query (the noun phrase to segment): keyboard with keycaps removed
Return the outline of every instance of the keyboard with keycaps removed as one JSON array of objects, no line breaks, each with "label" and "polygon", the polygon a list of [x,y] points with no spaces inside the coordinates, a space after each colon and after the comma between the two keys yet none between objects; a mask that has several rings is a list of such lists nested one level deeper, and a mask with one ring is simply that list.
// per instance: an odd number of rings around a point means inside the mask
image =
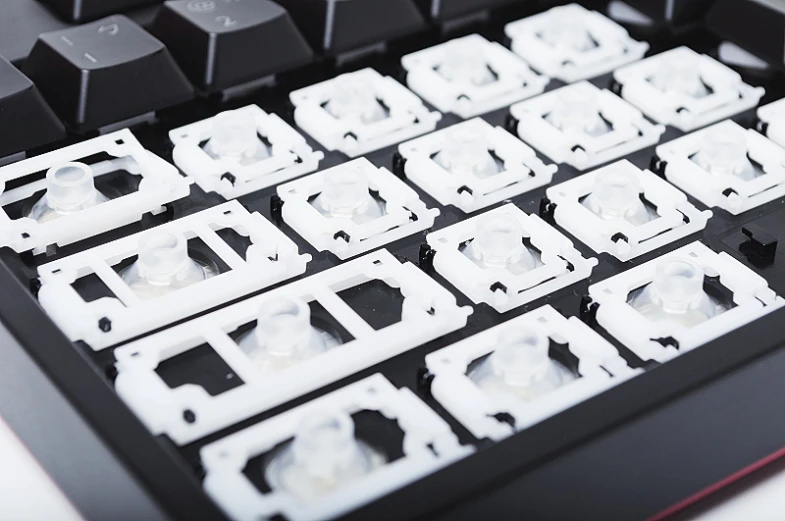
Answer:
[{"label": "keyboard with keycaps removed", "polygon": [[[38,370],[65,400],[54,406],[30,372],[21,388],[0,372],[0,411],[87,519],[279,520],[364,519],[687,519],[704,498],[782,455],[785,261],[779,248],[785,200],[784,57],[785,9],[769,0],[584,1],[572,4],[547,0],[4,0],[0,5],[0,321],[10,336],[0,364],[16,375]],[[75,422],[93,437],[76,436]]]}]

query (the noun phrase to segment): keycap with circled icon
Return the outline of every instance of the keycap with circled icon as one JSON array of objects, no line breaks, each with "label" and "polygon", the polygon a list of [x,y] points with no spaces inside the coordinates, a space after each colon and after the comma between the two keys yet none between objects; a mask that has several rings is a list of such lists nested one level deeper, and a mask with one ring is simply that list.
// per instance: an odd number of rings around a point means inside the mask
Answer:
[{"label": "keycap with circled icon", "polygon": [[128,18],[120,14],[84,25],[41,35],[24,66],[23,70],[36,84],[53,109],[67,125],[77,132],[85,132],[147,114],[192,99],[193,89],[162,43]]},{"label": "keycap with circled icon", "polygon": [[[207,93],[217,92],[253,81],[309,63],[312,58],[312,51],[284,8],[270,0],[177,0],[167,2],[159,12],[150,29],[167,47],[196,88]],[[247,52],[255,48],[254,58],[250,60]]]}]

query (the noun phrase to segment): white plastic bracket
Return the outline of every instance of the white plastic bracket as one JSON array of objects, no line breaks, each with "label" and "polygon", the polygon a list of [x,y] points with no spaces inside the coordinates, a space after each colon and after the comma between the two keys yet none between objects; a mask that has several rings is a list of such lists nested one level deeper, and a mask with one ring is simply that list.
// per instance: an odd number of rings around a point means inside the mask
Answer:
[{"label": "white plastic bracket", "polygon": [[768,104],[759,108],[757,112],[757,115],[761,123],[761,132],[774,142],[785,147],[785,98],[776,101]]},{"label": "white plastic bracket", "polygon": [[220,115],[172,130],[168,136],[174,145],[173,158],[176,165],[187,175],[195,180],[196,184],[206,192],[216,192],[228,199],[234,198],[281,183],[317,170],[320,162],[324,157],[324,153],[313,151],[303,136],[275,114],[268,114],[256,105],[250,105],[230,112],[230,114],[251,119],[255,122],[256,137],[254,146],[267,147],[261,138],[265,138],[270,145],[269,156],[254,162],[242,161],[238,158],[214,156],[209,153],[202,144],[214,137],[215,124]]},{"label": "white plastic bracket", "polygon": [[[50,245],[66,245],[139,221],[145,213],[157,214],[164,210],[163,205],[188,196],[190,192],[190,181],[179,174],[176,168],[154,154],[144,149],[131,132],[125,129],[34,157],[0,168],[0,244],[9,246],[19,253],[32,250],[35,254],[42,253]],[[34,177],[38,173],[79,161],[101,153],[107,154],[113,158],[88,165],[94,177],[98,177],[122,170],[140,178],[139,190],[42,223],[28,217],[12,220],[3,208],[10,204],[28,199],[37,193],[46,190],[47,180]],[[6,189],[6,184],[23,182],[28,176],[29,182],[12,189]]]},{"label": "white plastic bracket", "polygon": [[[685,194],[648,170],[640,170],[627,160],[623,160],[548,188],[546,195],[555,206],[554,217],[556,223],[598,253],[606,252],[623,261],[634,258],[704,229],[712,214],[710,210],[701,211],[689,202]],[[640,184],[640,193],[656,212],[656,217],[644,224],[635,224],[623,218],[603,219],[581,203],[595,190],[597,176],[612,170],[618,170],[635,176]]]},{"label": "white plastic bracket", "polygon": [[[566,318],[548,304],[530,312],[432,353],[426,356],[426,367],[433,378],[430,389],[437,401],[478,439],[488,438],[497,441],[524,429],[573,406],[639,373],[630,369],[615,348],[576,317]],[[494,352],[504,331],[530,329],[539,331],[558,344],[566,344],[572,354],[577,357],[579,377],[526,404],[513,394],[491,395],[478,386],[467,374],[470,364]],[[503,413],[510,414],[514,419],[514,427],[493,417]]]},{"label": "white plastic bracket", "polygon": [[[206,474],[204,487],[208,495],[235,521],[256,521],[282,515],[292,521],[312,521],[335,518],[373,500],[415,481],[472,453],[472,447],[461,446],[447,423],[428,407],[409,389],[398,389],[379,373],[321,397],[206,446],[199,451]],[[273,449],[279,444],[292,438],[298,431],[298,426],[308,414],[317,411],[342,411],[350,415],[365,410],[378,411],[387,419],[395,421],[404,433],[403,457],[385,464],[362,477],[345,484],[310,501],[302,501],[278,489],[263,495],[242,472],[250,460]]]},{"label": "white plastic bracket", "polygon": [[[83,341],[96,351],[111,346],[247,294],[303,273],[312,256],[299,254],[295,243],[258,213],[250,213],[235,200],[157,227],[152,230],[182,234],[187,239],[200,238],[231,270],[164,295],[146,299],[140,298],[112,267],[139,254],[140,240],[148,231],[126,237],[43,265],[38,269],[41,285],[38,297],[43,308],[72,341]],[[72,285],[79,279],[92,274],[97,276],[115,296],[87,302]],[[215,232],[229,228],[250,239],[251,244],[243,256],[238,253]]]},{"label": "white plastic bracket", "polygon": [[[779,198],[785,195],[785,149],[751,129],[745,129],[732,121],[727,120],[657,147],[656,153],[659,159],[665,162],[664,174],[669,181],[710,207],[717,206],[736,216],[751,209]],[[699,165],[692,157],[700,152],[708,135],[718,131],[728,131],[737,133],[741,138],[746,139],[746,155],[750,162],[758,163],[762,174],[751,180],[746,180],[729,172],[718,173],[710,172]]]},{"label": "white plastic bracket", "polygon": [[[465,326],[471,308],[457,306],[455,297],[411,263],[400,264],[387,250],[380,250],[320,273],[115,349],[118,372],[115,387],[119,395],[155,434],[165,433],[178,444],[185,444],[316,389]],[[256,319],[263,303],[281,298],[293,298],[317,302],[350,333],[353,339],[273,374],[262,374],[229,334]],[[188,384],[171,390],[155,371],[163,361],[208,343],[242,380],[244,384],[212,397],[201,386]],[[401,291],[404,297],[401,321],[376,331],[336,294],[372,280],[381,280]],[[189,423],[183,419],[183,410],[192,410],[195,420]]]},{"label": "white plastic bracket", "polygon": [[[507,24],[505,32],[512,42],[511,49],[526,60],[536,69],[554,78],[570,83],[607,73],[621,66],[641,59],[649,48],[647,43],[634,41],[623,27],[596,11],[590,11],[576,3],[552,8],[548,11]],[[590,43],[585,49],[575,46],[576,32],[587,32]],[[554,34],[551,42],[545,35],[552,28],[563,36]]]},{"label": "white plastic bracket", "polygon": [[[528,215],[513,204],[503,206],[437,231],[427,234],[427,244],[434,250],[433,267],[438,273],[475,303],[485,302],[502,314],[508,311],[589,277],[598,260],[594,258],[585,259],[566,237],[535,215]],[[487,267],[479,265],[461,251],[461,247],[478,238],[478,226],[486,216],[507,216],[521,224],[523,235],[540,252],[537,267],[523,273],[514,273],[503,267]]]},{"label": "white plastic bracket", "polygon": [[[416,192],[385,168],[378,168],[365,158],[359,158],[291,182],[278,187],[278,194],[283,202],[282,213],[283,221],[320,251],[329,251],[344,260],[429,228],[433,226],[435,218],[441,212],[437,209],[428,209],[420,199]],[[331,176],[341,177],[344,173],[348,175],[358,175],[367,181],[367,198],[374,191],[383,202],[383,211],[381,215],[364,222],[356,222],[351,216],[322,214],[311,202],[313,197],[323,193]]]},{"label": "white plastic bracket", "polygon": [[[304,130],[329,151],[337,150],[351,157],[357,157],[434,130],[441,117],[440,112],[430,112],[420,99],[405,87],[389,76],[383,76],[370,67],[356,72],[347,73],[326,81],[292,92],[289,97],[295,107],[294,118],[298,126]],[[373,97],[385,107],[388,113],[380,120],[367,122],[353,114],[338,118],[327,110],[327,106],[336,93],[336,89],[345,87],[344,82],[355,84],[359,89],[370,89]]]},{"label": "white plastic bracket", "polygon": [[[695,242],[589,287],[589,295],[598,306],[596,318],[600,325],[642,359],[663,362],[708,342],[740,327],[785,305],[785,301],[769,288],[766,280],[724,252],[716,253],[700,242]],[[627,303],[631,291],[644,287],[653,281],[657,264],[665,259],[679,259],[683,258],[701,267],[708,274],[719,277],[720,283],[733,293],[734,307],[703,322],[689,327],[670,320],[651,321]],[[655,340],[670,338],[678,342],[678,349],[673,345],[663,345]]]},{"label": "white plastic bracket", "polygon": [[[706,55],[697,53],[688,47],[678,47],[616,70],[613,77],[621,87],[621,96],[640,109],[648,116],[660,123],[670,125],[687,132],[730,117],[756,106],[765,92],[762,87],[754,87],[744,83],[740,75],[725,65]],[[651,80],[659,75],[680,73],[687,74],[697,71],[697,77],[692,80],[702,82],[707,89],[706,95],[697,97],[689,92],[682,92],[676,89],[667,92],[657,87]]]},{"label": "white plastic bracket", "polygon": [[[640,111],[608,90],[599,88],[590,83],[583,81],[554,90],[532,99],[524,101],[511,107],[511,114],[518,122],[516,132],[520,138],[558,163],[566,163],[582,171],[619,158],[658,142],[665,129],[663,125],[654,125],[645,118]],[[548,120],[549,115],[564,105],[566,98],[578,99],[582,107],[589,103],[596,105],[598,119],[608,125],[607,131],[596,134],[587,133],[584,129],[568,128],[559,128]],[[580,106],[574,109],[582,110]]]},{"label": "white plastic bracket", "polygon": [[[405,176],[443,205],[454,205],[468,214],[550,183],[558,167],[552,164],[547,165],[539,159],[533,149],[500,127],[493,127],[482,119],[475,118],[399,145],[398,151],[406,161],[404,170]],[[493,154],[500,164],[499,172],[491,176],[481,176],[469,169],[456,169],[449,171],[433,158],[445,148],[457,133],[465,133],[476,137],[486,145],[486,152]]]},{"label": "white plastic bracket", "polygon": [[[403,67],[407,72],[407,85],[416,93],[443,113],[450,112],[466,119],[501,108],[543,92],[550,80],[547,76],[538,75],[520,58],[499,43],[491,42],[476,33],[404,56],[401,61]],[[460,66],[467,68],[472,66],[489,74],[494,79],[477,84],[472,78],[449,79],[438,70],[446,60],[461,61]],[[468,73],[478,73],[469,69]]]}]

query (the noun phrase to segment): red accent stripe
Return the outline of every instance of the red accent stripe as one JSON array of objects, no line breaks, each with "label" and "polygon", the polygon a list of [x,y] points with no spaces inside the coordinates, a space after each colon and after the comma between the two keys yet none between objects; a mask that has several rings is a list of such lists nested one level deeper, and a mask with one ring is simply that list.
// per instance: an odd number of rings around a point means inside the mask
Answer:
[{"label": "red accent stripe", "polygon": [[661,521],[690,506],[725,487],[785,456],[785,446],[783,448],[748,466],[718,482],[683,500],[677,503],[663,511],[647,519],[647,521]]}]

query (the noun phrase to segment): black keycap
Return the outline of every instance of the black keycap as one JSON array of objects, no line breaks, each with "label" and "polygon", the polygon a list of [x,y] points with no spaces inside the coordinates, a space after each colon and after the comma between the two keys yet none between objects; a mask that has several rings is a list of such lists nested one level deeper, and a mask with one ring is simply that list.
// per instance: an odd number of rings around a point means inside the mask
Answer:
[{"label": "black keycap", "polygon": [[724,39],[735,43],[763,59],[781,67],[783,63],[783,43],[785,39],[785,3],[773,0],[716,0],[706,19],[706,27]]},{"label": "black keycap", "polygon": [[625,0],[625,2],[642,12],[657,22],[665,23],[673,25],[685,25],[699,22],[706,13],[708,9],[714,0]]},{"label": "black keycap", "polygon": [[66,20],[77,22],[84,22],[97,19],[105,16],[120,13],[130,9],[156,3],[162,3],[164,0],[41,0],[46,4],[50,5],[54,9]]},{"label": "black keycap", "polygon": [[0,0],[0,54],[13,63],[19,63],[27,57],[40,34],[65,28],[69,25],[61,21],[45,7],[35,0]]},{"label": "black keycap", "polygon": [[65,123],[78,132],[91,130],[171,106],[189,100],[193,95],[193,89],[163,44],[126,17],[117,15],[85,25],[41,35],[22,70],[36,83],[44,96]]},{"label": "black keycap", "polygon": [[515,3],[521,3],[521,0],[417,0],[426,17],[437,23],[449,22],[455,19],[481,14],[490,10]]},{"label": "black keycap", "polygon": [[10,63],[0,56],[0,159],[24,151],[56,141],[65,137],[65,128],[44,100],[32,82]]},{"label": "black keycap", "polygon": [[312,60],[312,51],[284,8],[269,0],[178,0],[167,2],[161,10],[151,28],[151,32],[164,42],[182,69],[198,89],[207,92],[216,92],[306,64]]},{"label": "black keycap", "polygon": [[[37,0],[0,0],[0,54],[13,63],[19,65],[26,59],[32,49],[40,34],[67,28],[73,25],[60,19],[52,11]],[[154,4],[125,13],[133,20],[140,25],[146,26],[152,21],[162,4]]]},{"label": "black keycap", "polygon": [[280,4],[287,9],[315,51],[330,57],[404,36],[425,28],[425,21],[413,0],[279,0]]},{"label": "black keycap", "polygon": [[123,13],[136,23],[141,26],[149,30],[149,29],[156,17],[158,12],[161,10],[164,4],[154,4],[145,7],[139,8]]}]

